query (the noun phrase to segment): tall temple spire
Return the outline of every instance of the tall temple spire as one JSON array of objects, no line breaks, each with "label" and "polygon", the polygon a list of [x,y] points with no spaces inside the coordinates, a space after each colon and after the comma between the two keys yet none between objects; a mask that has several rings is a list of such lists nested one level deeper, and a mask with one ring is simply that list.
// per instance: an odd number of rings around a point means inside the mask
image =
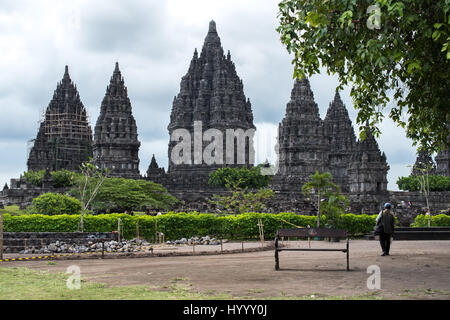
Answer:
[{"label": "tall temple spire", "polygon": [[45,117],[41,123],[27,162],[28,170],[39,170],[43,169],[56,170],[64,169],[71,170],[79,170],[79,166],[84,162],[87,162],[92,155],[92,134],[88,119],[86,110],[81,101],[77,90],[69,75],[68,67],[66,64],[64,74],[62,79],[58,84],[53,96],[46,110]]},{"label": "tall temple spire", "polygon": [[223,49],[221,45],[221,41],[219,36],[217,32],[216,23],[212,20],[209,24],[209,29],[203,45],[202,50],[201,57],[202,57],[207,60],[213,60],[214,56],[218,55],[223,56]]},{"label": "tall temple spire", "polygon": [[305,76],[302,80],[295,79],[293,88],[291,91],[291,98],[287,106],[286,111],[285,119],[300,119],[301,117],[305,117],[310,120],[315,121],[321,122],[318,105],[314,102],[314,95],[311,89],[310,82]]},{"label": "tall temple spire", "polygon": [[325,157],[322,156],[328,148],[328,141],[323,135],[323,122],[320,117],[318,105],[314,102],[314,96],[309,81],[306,77],[300,80],[296,79],[291,94],[291,98],[287,105],[285,116],[279,125],[278,132],[278,176],[294,176],[299,179],[298,183],[304,183],[314,171],[324,172],[326,168]]},{"label": "tall temple spire", "polygon": [[140,145],[138,138],[136,122],[132,114],[132,109],[131,104],[118,63],[116,61],[115,68],[101,105],[101,111],[96,123],[94,139],[94,163],[101,168],[106,168],[110,170],[112,176],[128,178],[140,178],[138,153]]},{"label": "tall temple spire", "polygon": [[65,72],[63,78],[64,79],[68,79],[70,82],[70,77],[68,67],[68,65],[66,65],[65,68]]},{"label": "tall temple spire", "polygon": [[[235,66],[231,59],[231,55],[225,56],[215,22],[211,20],[199,58],[196,49],[187,72],[182,78],[180,85],[180,91],[173,102],[170,120],[168,127],[170,136],[175,129],[180,128],[193,132],[194,121],[201,121],[203,131],[213,128],[224,131],[224,137],[226,128],[249,130],[247,129],[255,129],[250,101],[245,96],[242,81],[237,74]],[[169,172],[184,170],[182,165],[176,165],[169,160]],[[176,142],[169,142],[169,157]],[[208,172],[212,170],[213,166],[203,166],[202,170]],[[225,149],[223,153],[225,158]]]},{"label": "tall temple spire", "polygon": [[340,96],[339,91],[336,91],[333,101],[329,104],[329,107],[327,111],[326,120],[329,119],[334,119],[338,118],[339,119],[343,119],[347,120],[351,122],[349,118],[347,109],[343,103],[343,102]]}]

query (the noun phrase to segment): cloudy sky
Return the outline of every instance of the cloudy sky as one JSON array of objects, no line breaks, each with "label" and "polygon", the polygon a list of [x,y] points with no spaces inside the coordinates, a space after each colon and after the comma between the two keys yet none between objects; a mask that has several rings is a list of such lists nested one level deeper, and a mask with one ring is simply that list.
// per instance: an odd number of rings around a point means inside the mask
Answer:
[{"label": "cloudy sky", "polygon": [[[25,171],[29,142],[37,135],[38,122],[51,99],[57,83],[62,79],[65,64],[69,66],[69,72],[78,89],[83,103],[88,111],[92,129],[99,114],[100,105],[117,60],[127,85],[141,143],[140,156],[140,172],[144,175],[153,153],[160,165],[167,168],[168,124],[173,98],[178,93],[181,77],[186,73],[195,48],[200,50],[208,30],[209,21],[214,20],[225,51],[230,50],[238,75],[243,79],[245,95],[251,99],[257,133],[257,162],[262,162],[267,158],[273,163],[276,157],[273,149],[278,124],[283,118],[293,84],[291,58],[279,40],[276,30],[277,24],[277,0],[138,0],[124,1],[102,0],[68,0],[60,1],[42,0],[22,1],[0,0],[0,151],[0,186]],[[387,118],[381,126],[383,134],[378,140],[380,147],[386,154],[390,169],[388,176],[390,190],[397,190],[396,181],[398,176],[408,175],[415,158],[415,149],[402,131]],[[319,106],[322,119],[334,95],[337,79],[324,73],[310,78],[315,100]],[[357,133],[356,116],[347,87],[341,94]]]}]

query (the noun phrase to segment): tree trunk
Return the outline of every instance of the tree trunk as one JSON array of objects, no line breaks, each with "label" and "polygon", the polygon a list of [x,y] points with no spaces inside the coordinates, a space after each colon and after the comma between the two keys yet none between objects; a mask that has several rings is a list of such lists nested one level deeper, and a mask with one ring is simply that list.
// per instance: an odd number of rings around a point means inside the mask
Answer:
[{"label": "tree trunk", "polygon": [[85,209],[82,209],[80,220],[80,226],[81,232],[84,232],[84,217]]},{"label": "tree trunk", "polygon": [[320,191],[318,191],[318,207],[317,222],[317,228],[321,227],[320,226]]}]

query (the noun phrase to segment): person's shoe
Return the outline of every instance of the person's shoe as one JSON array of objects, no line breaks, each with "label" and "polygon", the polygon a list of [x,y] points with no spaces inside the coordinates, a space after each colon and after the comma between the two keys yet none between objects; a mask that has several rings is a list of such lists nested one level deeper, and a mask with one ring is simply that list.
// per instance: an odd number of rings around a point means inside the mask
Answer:
[{"label": "person's shoe", "polygon": [[385,253],[385,255],[389,256],[390,254],[389,253]]},{"label": "person's shoe", "polygon": [[382,256],[386,256],[386,253],[384,252],[380,255]]}]

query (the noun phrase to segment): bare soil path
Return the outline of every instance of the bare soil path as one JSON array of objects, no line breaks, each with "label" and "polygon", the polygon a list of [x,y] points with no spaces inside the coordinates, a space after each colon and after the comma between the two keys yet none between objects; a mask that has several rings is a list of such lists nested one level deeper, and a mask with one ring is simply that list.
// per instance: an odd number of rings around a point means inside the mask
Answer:
[{"label": "bare soil path", "polygon": [[[346,271],[346,258],[343,252],[298,252],[286,251],[280,253],[280,271],[274,271],[274,251],[194,256],[151,257],[146,258],[112,259],[59,260],[50,265],[45,261],[11,262],[0,264],[0,267],[26,267],[38,270],[50,270],[50,272],[65,272],[69,265],[78,265],[81,269],[81,274],[84,279],[117,286],[134,285],[147,285],[163,289],[175,280],[182,284],[190,284],[192,289],[204,293],[228,293],[236,297],[258,298],[271,297],[300,297],[310,295],[317,297],[344,296],[353,296],[372,294],[387,299],[450,299],[450,241],[394,241],[391,248],[391,255],[382,258],[378,241],[350,240],[350,271]],[[379,266],[381,273],[381,290],[372,290],[367,288],[367,279],[372,275],[367,272],[367,268],[373,265]],[[325,241],[312,241],[312,247],[345,247],[345,242],[333,243]],[[307,241],[291,241],[288,246],[307,247]]]}]

